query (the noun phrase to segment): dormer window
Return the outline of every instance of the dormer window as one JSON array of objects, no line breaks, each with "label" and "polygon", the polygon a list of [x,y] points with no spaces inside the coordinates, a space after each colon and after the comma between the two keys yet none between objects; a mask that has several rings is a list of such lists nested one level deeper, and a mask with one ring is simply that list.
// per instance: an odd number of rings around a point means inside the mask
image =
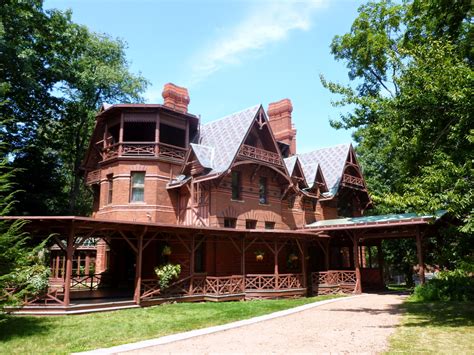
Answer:
[{"label": "dormer window", "polygon": [[144,202],[144,186],[145,172],[132,172],[131,175],[131,193],[130,202]]}]

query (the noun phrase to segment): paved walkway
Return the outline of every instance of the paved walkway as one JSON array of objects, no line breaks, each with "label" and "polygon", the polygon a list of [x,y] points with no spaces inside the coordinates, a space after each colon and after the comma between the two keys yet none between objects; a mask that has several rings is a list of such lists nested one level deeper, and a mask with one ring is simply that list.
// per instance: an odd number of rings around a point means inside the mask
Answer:
[{"label": "paved walkway", "polygon": [[401,311],[399,307],[405,296],[390,294],[377,295],[371,294],[327,304],[297,313],[233,329],[133,351],[125,354],[150,354],[154,353],[165,354],[252,354],[325,353],[379,353],[385,350],[387,346],[387,339],[395,329],[400,320]]}]

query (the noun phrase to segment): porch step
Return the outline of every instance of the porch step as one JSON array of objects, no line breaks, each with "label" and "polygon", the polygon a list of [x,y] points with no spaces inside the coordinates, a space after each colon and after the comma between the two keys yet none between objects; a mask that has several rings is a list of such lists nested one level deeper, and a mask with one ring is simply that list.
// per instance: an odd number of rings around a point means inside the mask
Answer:
[{"label": "porch step", "polygon": [[109,311],[141,307],[132,300],[127,300],[125,301],[116,301],[87,304],[74,304],[67,307],[60,305],[50,305],[46,306],[42,305],[32,305],[21,307],[9,307],[5,309],[8,313],[18,315],[57,315],[80,314]]}]

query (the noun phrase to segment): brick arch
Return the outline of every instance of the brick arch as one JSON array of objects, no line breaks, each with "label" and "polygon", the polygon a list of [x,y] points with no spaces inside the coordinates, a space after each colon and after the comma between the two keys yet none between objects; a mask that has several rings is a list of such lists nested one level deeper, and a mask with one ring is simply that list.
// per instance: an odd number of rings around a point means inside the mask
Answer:
[{"label": "brick arch", "polygon": [[145,171],[146,173],[147,169],[147,166],[138,164],[136,164],[130,167],[130,171]]},{"label": "brick arch", "polygon": [[227,208],[218,212],[217,215],[218,217],[227,218],[238,218],[238,214],[236,210],[231,206],[228,206]]}]

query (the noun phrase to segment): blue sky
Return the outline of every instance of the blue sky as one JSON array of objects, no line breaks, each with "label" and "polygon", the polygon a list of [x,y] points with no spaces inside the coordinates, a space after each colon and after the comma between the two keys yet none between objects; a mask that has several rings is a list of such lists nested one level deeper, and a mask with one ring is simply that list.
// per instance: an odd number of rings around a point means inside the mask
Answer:
[{"label": "blue sky", "polygon": [[141,72],[152,84],[145,95],[148,103],[162,103],[161,91],[165,83],[171,82],[188,88],[191,100],[189,108],[190,113],[201,115],[201,121],[205,123],[250,106],[260,103],[267,109],[269,103],[285,98],[291,98],[293,105],[293,121],[297,130],[297,152],[305,152],[317,148],[351,141],[351,131],[335,131],[329,124],[329,118],[337,119],[341,110],[330,105],[332,97],[322,86],[318,74],[323,74],[327,79],[348,84],[347,70],[343,62],[336,62],[330,53],[329,46],[334,35],[346,33],[357,15],[357,9],[363,1],[356,0],[303,0],[299,1],[267,0],[220,0],[195,1],[189,0],[161,1],[133,0],[46,0],[43,8],[72,9],[74,21],[88,26],[91,30],[125,40],[129,46],[126,51],[132,72]]}]

